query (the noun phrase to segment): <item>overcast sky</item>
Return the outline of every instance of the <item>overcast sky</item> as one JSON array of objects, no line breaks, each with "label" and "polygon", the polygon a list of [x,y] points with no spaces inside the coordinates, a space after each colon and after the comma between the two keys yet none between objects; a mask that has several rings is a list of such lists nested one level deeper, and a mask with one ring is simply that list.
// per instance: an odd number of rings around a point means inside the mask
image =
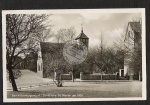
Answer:
[{"label": "overcast sky", "polygon": [[124,26],[130,21],[134,18],[136,18],[140,17],[140,14],[136,13],[81,13],[83,14],[79,13],[74,14],[68,13],[70,14],[55,14],[51,16],[50,16],[49,20],[53,21],[50,23],[54,25],[55,26],[51,29],[56,33],[58,29],[64,28],[68,28],[73,26],[75,28],[76,32],[76,36],[80,34],[81,32],[81,24],[83,24],[83,31],[89,38],[89,46],[91,47],[95,46],[99,44],[100,33],[102,33],[105,41],[108,46],[112,46],[113,45],[113,41],[115,41],[116,37],[120,36],[124,29]]}]

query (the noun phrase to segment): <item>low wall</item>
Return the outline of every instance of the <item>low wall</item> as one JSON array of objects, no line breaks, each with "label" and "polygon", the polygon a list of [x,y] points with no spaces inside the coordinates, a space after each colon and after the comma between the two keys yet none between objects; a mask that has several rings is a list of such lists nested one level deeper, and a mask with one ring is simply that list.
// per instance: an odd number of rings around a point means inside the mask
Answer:
[{"label": "low wall", "polygon": [[[72,80],[72,75],[70,74],[61,74],[61,79],[64,80]],[[58,79],[57,77],[56,80]]]},{"label": "low wall", "polygon": [[80,75],[80,79],[83,80],[101,80],[101,76],[102,76],[102,80],[116,80],[116,75],[114,74],[102,74],[104,75],[98,74],[85,74],[81,73]]}]

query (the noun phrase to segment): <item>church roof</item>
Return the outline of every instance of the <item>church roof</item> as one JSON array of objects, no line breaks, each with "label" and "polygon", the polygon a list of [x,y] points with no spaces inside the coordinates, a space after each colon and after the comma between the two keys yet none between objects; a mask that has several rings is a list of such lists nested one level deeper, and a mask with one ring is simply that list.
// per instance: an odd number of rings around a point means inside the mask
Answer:
[{"label": "church roof", "polygon": [[51,53],[51,54],[54,53],[59,52],[63,50],[64,43],[56,43],[44,42],[40,42],[41,52],[42,54]]},{"label": "church roof", "polygon": [[133,30],[137,32],[141,32],[141,26],[140,22],[129,22],[130,25]]},{"label": "church roof", "polygon": [[80,34],[74,39],[76,40],[82,38],[90,39],[83,33],[83,29]]}]

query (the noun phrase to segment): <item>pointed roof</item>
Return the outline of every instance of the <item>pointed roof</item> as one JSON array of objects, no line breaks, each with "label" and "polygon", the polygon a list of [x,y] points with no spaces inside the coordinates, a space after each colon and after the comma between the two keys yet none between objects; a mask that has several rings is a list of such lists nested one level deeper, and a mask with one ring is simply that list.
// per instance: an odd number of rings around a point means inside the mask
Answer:
[{"label": "pointed roof", "polygon": [[141,32],[141,26],[140,22],[129,22],[130,25],[133,30],[137,32]]},{"label": "pointed roof", "polygon": [[81,38],[90,39],[83,33],[83,29],[82,29],[80,34],[74,39],[76,40]]},{"label": "pointed roof", "polygon": [[125,42],[128,30],[129,25],[133,31],[139,33],[140,33],[140,34],[137,35],[140,35],[141,34],[141,30],[142,30],[141,27],[141,23],[139,22],[129,22],[126,30],[126,35],[124,40]]}]

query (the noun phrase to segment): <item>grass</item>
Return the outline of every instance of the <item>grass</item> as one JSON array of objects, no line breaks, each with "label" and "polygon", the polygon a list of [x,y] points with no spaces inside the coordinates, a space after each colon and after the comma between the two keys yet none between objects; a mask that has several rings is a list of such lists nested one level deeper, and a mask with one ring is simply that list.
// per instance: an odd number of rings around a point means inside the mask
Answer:
[{"label": "grass", "polygon": [[43,86],[40,87],[27,90],[17,91],[19,92],[8,91],[7,94],[8,98],[110,98],[127,97],[141,97],[142,95],[142,82],[108,82],[110,83],[104,82],[74,82],[76,83],[69,82],[65,82],[63,85],[63,87],[56,87],[55,85]]}]

